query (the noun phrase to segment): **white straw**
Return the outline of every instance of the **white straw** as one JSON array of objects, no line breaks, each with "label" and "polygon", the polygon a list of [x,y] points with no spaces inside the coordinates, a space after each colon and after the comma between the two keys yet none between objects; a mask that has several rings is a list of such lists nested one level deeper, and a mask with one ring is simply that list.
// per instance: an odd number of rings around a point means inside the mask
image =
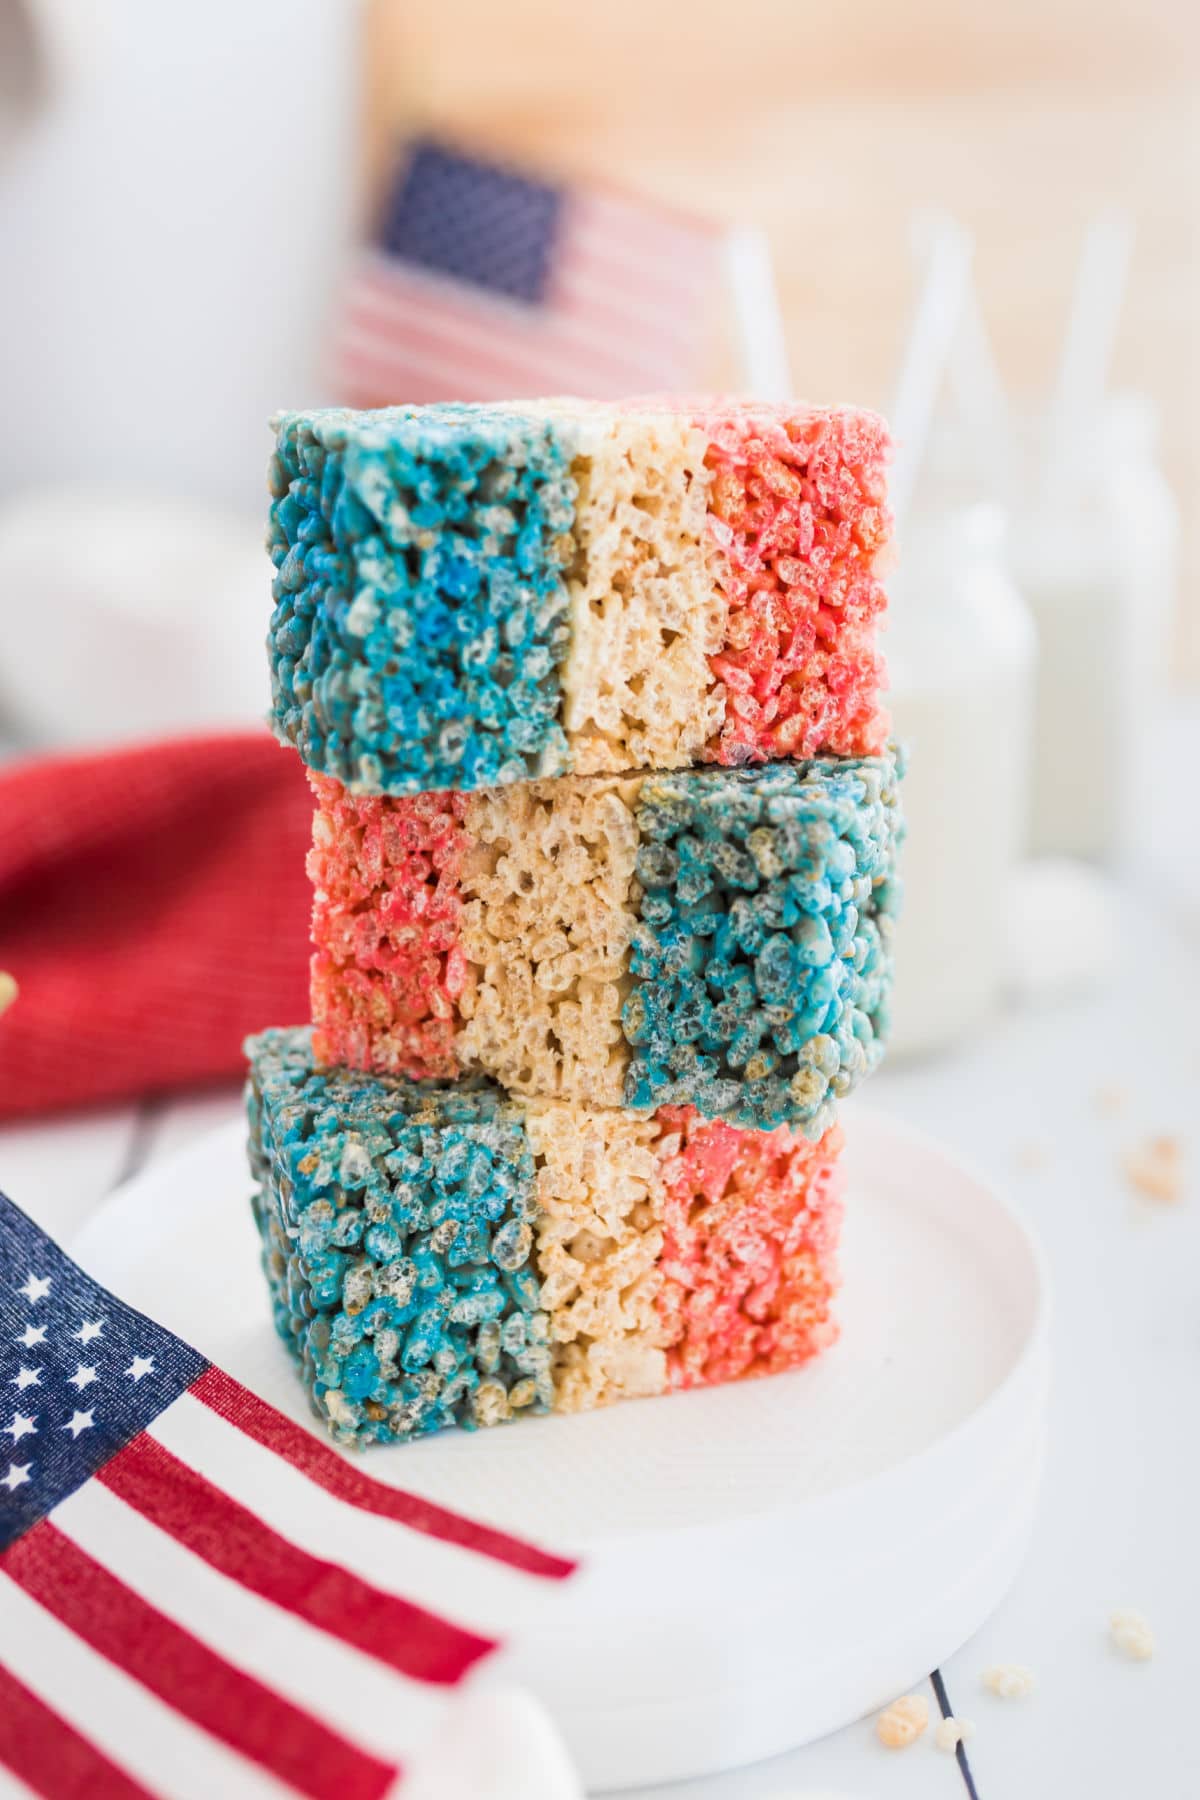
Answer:
[{"label": "white straw", "polygon": [[783,402],[792,398],[793,388],[787,345],[769,241],[763,229],[747,226],[732,227],[726,238],[726,270],[737,322],[743,389],[750,397]]},{"label": "white straw", "polygon": [[[976,287],[967,274],[957,329],[951,335],[948,362],[948,378],[962,424],[968,433],[970,454],[989,490],[990,497],[1008,505],[1013,500],[1017,474],[1016,436],[1011,410],[980,307]],[[929,210],[915,217],[912,232],[914,252],[924,264],[941,236],[962,230],[952,216]]]},{"label": "white straw", "polygon": [[890,500],[899,531],[908,513],[925,452],[938,395],[952,344],[959,326],[968,289],[972,247],[968,234],[950,219],[942,221],[930,249],[923,286],[918,301],[893,402],[890,421],[895,450],[889,484]]},{"label": "white straw", "polygon": [[1041,491],[1049,503],[1062,502],[1079,476],[1087,434],[1097,423],[1103,403],[1127,281],[1134,236],[1132,220],[1127,213],[1112,209],[1094,218],[1087,229],[1074,289],[1069,319],[1052,400]]},{"label": "white straw", "polygon": [[1014,500],[1017,478],[1017,445],[1012,415],[973,284],[969,281],[958,332],[953,340],[950,362],[950,382],[991,498],[1009,505]]}]

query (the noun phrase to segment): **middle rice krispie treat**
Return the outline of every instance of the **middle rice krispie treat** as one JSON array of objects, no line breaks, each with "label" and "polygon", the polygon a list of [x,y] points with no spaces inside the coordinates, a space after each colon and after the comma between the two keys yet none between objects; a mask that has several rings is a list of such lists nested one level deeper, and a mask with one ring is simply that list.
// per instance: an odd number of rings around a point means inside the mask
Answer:
[{"label": "middle rice krispie treat", "polygon": [[408,1439],[452,1424],[478,1426],[545,1410],[576,1411],[616,1400],[795,1369],[834,1340],[830,1301],[837,1288],[839,1127],[831,1126],[817,1143],[784,1127],[760,1133],[702,1119],[690,1108],[665,1108],[653,1114],[592,1110],[565,1101],[512,1099],[484,1078],[425,1084],[316,1067],[307,1030],[269,1031],[250,1041],[249,1115],[256,1212],[277,1328],[297,1362],[315,1411],[338,1439],[351,1444]]},{"label": "middle rice krispie treat", "polygon": [[469,794],[437,793],[409,798],[354,796],[330,777],[313,777],[318,806],[309,869],[315,885],[312,991],[315,1052],[320,1063],[418,1078],[484,1072],[512,1094],[574,1100],[595,1107],[693,1107],[701,1115],[761,1129],[792,1123],[818,1139],[832,1121],[832,1104],[879,1061],[887,1025],[899,822],[896,754],[875,757],[619,777],[572,777]]}]

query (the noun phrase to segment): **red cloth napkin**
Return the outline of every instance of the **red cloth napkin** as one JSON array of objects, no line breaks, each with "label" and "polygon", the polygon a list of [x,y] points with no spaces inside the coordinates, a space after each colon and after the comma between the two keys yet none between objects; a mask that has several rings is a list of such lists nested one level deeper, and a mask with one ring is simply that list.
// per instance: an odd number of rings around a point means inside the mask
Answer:
[{"label": "red cloth napkin", "polygon": [[0,966],[19,983],[18,999],[0,1016],[0,1119],[166,1090],[241,1072],[241,1043],[248,1031],[307,1018],[308,920],[312,896],[303,866],[311,832],[312,800],[298,759],[263,733],[194,738],[100,754],[62,756],[0,768]]}]

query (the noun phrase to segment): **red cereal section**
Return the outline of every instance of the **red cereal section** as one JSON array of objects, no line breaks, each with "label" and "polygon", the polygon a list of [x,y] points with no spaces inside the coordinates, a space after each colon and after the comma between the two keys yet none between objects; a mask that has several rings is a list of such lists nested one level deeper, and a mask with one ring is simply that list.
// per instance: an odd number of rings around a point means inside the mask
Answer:
[{"label": "red cereal section", "polygon": [[848,409],[763,407],[699,413],[696,422],[710,440],[705,463],[712,473],[708,525],[720,582],[730,603],[726,643],[710,660],[712,675],[726,686],[725,724],[707,748],[710,758],[731,766],[787,756],[874,754],[886,741],[888,722],[879,698],[886,678],[874,631],[887,600],[874,566],[891,533],[884,475],[889,446],[885,423],[874,414]]},{"label": "red cereal section", "polygon": [[314,886],[311,977],[314,1053],[319,1063],[412,1077],[453,1077],[458,1071],[452,1044],[459,1022],[456,1003],[467,979],[459,927],[462,902],[458,878],[467,837],[462,826],[468,797],[453,792],[398,798],[350,795],[335,779],[313,773],[309,778],[318,803],[307,869]]},{"label": "red cereal section", "polygon": [[836,1254],[842,1213],[839,1162],[843,1134],[836,1124],[815,1144],[783,1126],[767,1133],[702,1119],[692,1108],[663,1108],[658,1115],[665,1134],[663,1247],[658,1266],[664,1281],[656,1303],[666,1334],[669,1388],[678,1389],[773,1373],[799,1366],[833,1342],[838,1332],[829,1309],[838,1285]]}]

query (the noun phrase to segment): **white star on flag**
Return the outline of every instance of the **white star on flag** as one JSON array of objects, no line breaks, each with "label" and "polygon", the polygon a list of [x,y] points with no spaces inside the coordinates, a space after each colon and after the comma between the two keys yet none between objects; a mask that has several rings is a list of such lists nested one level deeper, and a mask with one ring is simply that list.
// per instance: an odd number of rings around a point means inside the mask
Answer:
[{"label": "white star on flag", "polygon": [[35,1420],[36,1416],[24,1416],[18,1412],[14,1414],[12,1422],[4,1428],[5,1433],[12,1437],[14,1444],[24,1436],[35,1434],[37,1429]]},{"label": "white star on flag", "polygon": [[51,1278],[36,1277],[31,1271],[25,1284],[17,1291],[27,1298],[31,1304],[35,1304],[50,1293],[52,1283]]},{"label": "white star on flag", "polygon": [[154,1368],[154,1357],[135,1356],[130,1366],[124,1373],[138,1383],[146,1375],[152,1373]]},{"label": "white star on flag", "polygon": [[93,1427],[95,1422],[92,1410],[82,1411],[77,1409],[70,1420],[64,1424],[63,1429],[71,1432],[73,1439],[77,1438],[81,1432]]},{"label": "white star on flag", "polygon": [[84,1346],[102,1334],[104,1320],[98,1321],[85,1321],[77,1332],[71,1335]]},{"label": "white star on flag", "polygon": [[4,1487],[11,1493],[17,1488],[29,1482],[32,1464],[17,1465],[10,1464],[7,1474],[0,1482],[0,1486]]},{"label": "white star on flag", "polygon": [[17,1386],[20,1391],[28,1387],[40,1384],[41,1369],[21,1367],[16,1376],[12,1378],[12,1384]]},{"label": "white star on flag", "polygon": [[93,1367],[80,1364],[73,1375],[68,1378],[70,1384],[81,1390],[97,1380],[97,1370]]},{"label": "white star on flag", "polygon": [[44,1343],[46,1337],[47,1329],[46,1325],[34,1326],[30,1324],[16,1341],[24,1348],[36,1347]]}]

